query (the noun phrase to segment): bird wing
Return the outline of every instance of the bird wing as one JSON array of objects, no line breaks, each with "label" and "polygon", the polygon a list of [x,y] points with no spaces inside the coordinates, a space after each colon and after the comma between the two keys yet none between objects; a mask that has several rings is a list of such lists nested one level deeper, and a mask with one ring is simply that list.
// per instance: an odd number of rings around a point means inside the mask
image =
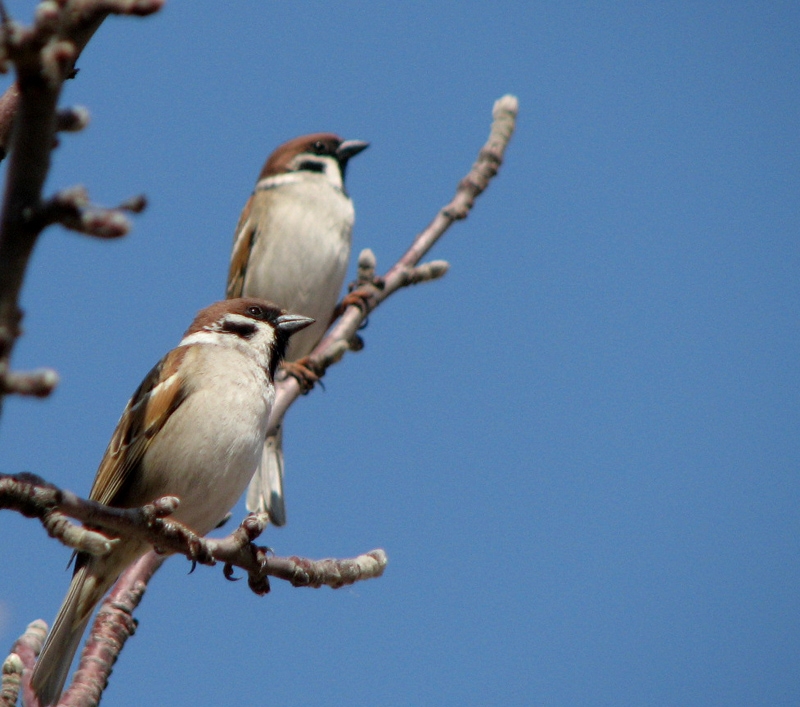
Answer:
[{"label": "bird wing", "polygon": [[256,195],[255,192],[248,200],[241,214],[236,228],[231,256],[226,293],[227,299],[241,297],[253,242],[256,235],[258,220],[253,208]]},{"label": "bird wing", "polygon": [[153,439],[170,417],[187,398],[190,393],[184,378],[180,373],[180,365],[188,351],[188,347],[180,347],[169,352],[147,375],[128,403],[113,434],[99,467],[89,499],[112,506],[138,466]]}]

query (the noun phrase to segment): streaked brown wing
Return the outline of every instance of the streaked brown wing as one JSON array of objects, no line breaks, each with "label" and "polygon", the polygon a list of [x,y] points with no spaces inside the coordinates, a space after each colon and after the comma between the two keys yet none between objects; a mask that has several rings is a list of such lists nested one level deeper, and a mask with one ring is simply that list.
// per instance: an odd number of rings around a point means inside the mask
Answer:
[{"label": "streaked brown wing", "polygon": [[119,495],[126,482],[140,463],[152,439],[162,428],[171,415],[188,396],[189,392],[183,378],[179,374],[179,366],[188,351],[188,347],[180,347],[169,352],[147,375],[128,403],[117,426],[102,460],[89,496],[90,499],[108,505],[120,505]]},{"label": "streaked brown wing", "polygon": [[228,299],[241,297],[250,254],[257,228],[257,209],[252,208],[257,194],[253,194],[248,200],[242,212],[236,229],[230,263],[226,295]]}]

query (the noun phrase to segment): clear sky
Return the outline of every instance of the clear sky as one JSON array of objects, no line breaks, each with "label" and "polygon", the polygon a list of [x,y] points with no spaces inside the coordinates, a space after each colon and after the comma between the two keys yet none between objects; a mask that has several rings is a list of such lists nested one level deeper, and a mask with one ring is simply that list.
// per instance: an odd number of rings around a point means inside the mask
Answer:
[{"label": "clear sky", "polygon": [[[294,589],[278,581],[262,599],[213,570],[173,558],[155,579],[138,614],[140,626],[117,665],[103,704],[444,705],[795,705],[800,703],[798,359],[800,181],[800,7],[795,3],[355,2],[233,3],[175,0],[154,18],[106,21],[85,52],[63,102],[88,106],[93,122],[85,133],[62,137],[47,189],[82,183],[104,205],[144,191],[151,204],[125,240],[106,244],[52,228],[36,249],[24,292],[25,334],[14,355],[17,368],[54,366],[64,381],[49,401],[9,400],[0,423],[0,469],[29,470],[84,495],[126,400],[150,367],[177,341],[197,310],[222,296],[234,226],[266,155],[285,139],[320,129],[373,143],[349,165],[348,184],[357,212],[353,251],[371,246],[385,271],[448,199],[487,136],[493,100],[508,92],[520,97],[520,118],[502,170],[466,222],[456,224],[431,254],[453,266],[444,280],[398,294],[370,318],[364,351],[349,357],[291,410],[286,426],[288,525],[261,538],[280,554],[341,558],[382,546],[391,560],[384,577],[341,590]],[[48,538],[35,522],[1,514],[0,646],[5,650],[31,619],[52,619],[68,585],[67,550]],[[32,2],[6,3],[18,19],[30,19]]]}]

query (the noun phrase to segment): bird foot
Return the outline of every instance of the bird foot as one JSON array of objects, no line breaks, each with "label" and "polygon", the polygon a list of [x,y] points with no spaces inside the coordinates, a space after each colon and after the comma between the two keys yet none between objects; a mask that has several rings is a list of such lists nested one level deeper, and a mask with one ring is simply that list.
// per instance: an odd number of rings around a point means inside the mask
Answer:
[{"label": "bird foot", "polygon": [[284,361],[282,365],[282,369],[285,375],[294,377],[298,382],[304,395],[312,390],[315,384],[320,381],[320,377],[313,369],[310,357],[307,356],[295,361],[288,362]]},{"label": "bird foot", "polygon": [[361,310],[364,315],[368,314],[371,309],[370,304],[372,293],[369,289],[357,287],[349,292],[341,301],[337,306],[331,319],[331,323],[341,316],[349,305],[355,305]]}]

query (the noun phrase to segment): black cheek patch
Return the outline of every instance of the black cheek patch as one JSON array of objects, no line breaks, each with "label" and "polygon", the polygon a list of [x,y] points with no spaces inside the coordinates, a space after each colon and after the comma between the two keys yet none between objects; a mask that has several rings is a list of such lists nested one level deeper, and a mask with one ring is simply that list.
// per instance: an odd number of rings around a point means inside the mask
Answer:
[{"label": "black cheek patch", "polygon": [[324,165],[317,161],[310,160],[306,160],[301,163],[298,167],[298,171],[308,171],[313,172],[320,173],[324,172]]},{"label": "black cheek patch", "polygon": [[244,339],[249,339],[256,333],[257,327],[256,323],[246,322],[225,320],[222,325],[221,329],[224,332],[235,334]]}]

